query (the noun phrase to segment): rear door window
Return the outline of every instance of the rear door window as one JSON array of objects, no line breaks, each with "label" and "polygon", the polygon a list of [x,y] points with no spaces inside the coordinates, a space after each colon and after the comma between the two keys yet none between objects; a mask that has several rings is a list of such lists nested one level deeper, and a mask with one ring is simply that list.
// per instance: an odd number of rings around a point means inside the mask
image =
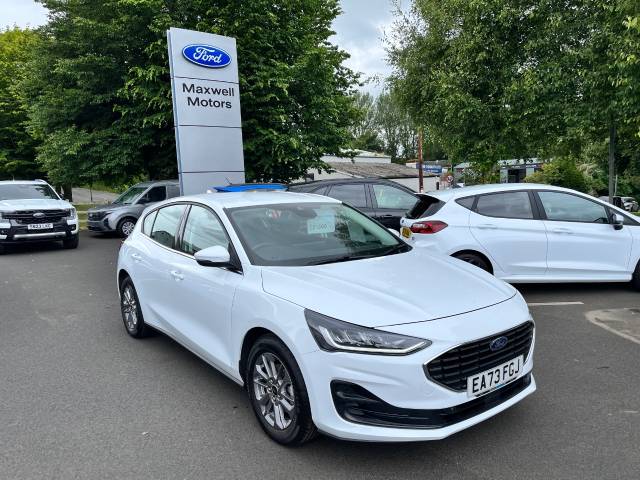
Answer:
[{"label": "rear door window", "polygon": [[374,194],[376,199],[377,207],[381,209],[391,209],[407,211],[411,209],[416,203],[417,199],[414,195],[394,186],[383,184],[376,184],[372,184]]},{"label": "rear door window", "polygon": [[518,192],[504,192],[477,196],[476,212],[485,216],[516,219],[533,219],[534,216],[528,191],[520,191]]},{"label": "rear door window", "polygon": [[159,209],[152,227],[151,234],[151,238],[162,245],[169,248],[173,248],[175,243],[175,239],[177,235],[180,221],[186,205],[180,204],[178,205],[172,205],[165,207]]}]

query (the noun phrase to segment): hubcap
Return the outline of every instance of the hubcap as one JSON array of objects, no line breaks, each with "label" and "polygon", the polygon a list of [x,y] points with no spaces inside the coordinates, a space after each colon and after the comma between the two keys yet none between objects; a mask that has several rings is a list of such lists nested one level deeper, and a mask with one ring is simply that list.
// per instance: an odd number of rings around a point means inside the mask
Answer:
[{"label": "hubcap", "polygon": [[122,225],[122,231],[125,236],[129,236],[133,231],[135,227],[135,223],[128,221]]},{"label": "hubcap", "polygon": [[138,321],[137,303],[131,286],[127,286],[124,290],[122,297],[122,312],[127,329],[132,332],[136,329]]},{"label": "hubcap", "polygon": [[262,353],[254,365],[253,372],[254,394],[260,408],[260,412],[268,424],[278,430],[283,430],[290,426],[295,419],[295,399],[293,386],[289,372],[281,360],[275,355],[271,353]]}]

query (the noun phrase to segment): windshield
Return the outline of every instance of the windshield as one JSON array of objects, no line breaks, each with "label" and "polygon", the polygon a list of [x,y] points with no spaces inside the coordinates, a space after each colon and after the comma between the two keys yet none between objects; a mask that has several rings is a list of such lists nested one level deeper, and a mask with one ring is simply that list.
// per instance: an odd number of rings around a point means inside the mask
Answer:
[{"label": "windshield", "polygon": [[58,200],[60,199],[53,189],[48,184],[5,184],[0,186],[0,200],[36,199],[49,199]]},{"label": "windshield", "polygon": [[244,207],[227,210],[228,215],[235,228],[247,254],[254,265],[269,266],[305,266],[339,262],[386,255],[408,251],[412,248],[401,241],[386,229],[368,217],[345,205],[336,203],[306,203],[304,204],[287,204]]},{"label": "windshield", "polygon": [[120,195],[113,203],[116,204],[132,204],[141,194],[147,190],[147,187],[141,186],[133,186]]}]

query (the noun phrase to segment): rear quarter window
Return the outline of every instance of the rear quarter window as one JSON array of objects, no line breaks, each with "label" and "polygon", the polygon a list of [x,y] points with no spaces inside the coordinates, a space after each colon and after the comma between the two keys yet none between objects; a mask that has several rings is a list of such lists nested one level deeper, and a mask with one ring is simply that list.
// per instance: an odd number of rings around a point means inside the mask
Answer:
[{"label": "rear quarter window", "polygon": [[457,203],[462,206],[472,211],[475,200],[475,196],[470,196],[472,197],[465,197],[457,199],[456,202]]},{"label": "rear quarter window", "polygon": [[418,195],[418,200],[414,206],[409,210],[406,216],[407,218],[412,219],[422,218],[431,216],[438,212],[446,203],[434,197],[427,195]]}]

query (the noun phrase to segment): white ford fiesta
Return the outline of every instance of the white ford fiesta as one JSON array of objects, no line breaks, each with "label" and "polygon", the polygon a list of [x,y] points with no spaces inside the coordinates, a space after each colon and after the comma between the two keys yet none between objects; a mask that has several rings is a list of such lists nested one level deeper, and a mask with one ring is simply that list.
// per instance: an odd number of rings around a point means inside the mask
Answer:
[{"label": "white ford fiesta", "polygon": [[167,334],[244,387],[262,428],[274,441],[292,445],[304,443],[319,431],[339,438],[368,441],[401,441],[441,439],[501,412],[535,391],[533,375],[534,322],[521,295],[512,287],[470,264],[411,246],[368,217],[335,199],[310,194],[263,192],[217,193],[177,198],[149,207],[120,250],[117,273],[123,322],[128,333],[139,339],[155,329]]}]

